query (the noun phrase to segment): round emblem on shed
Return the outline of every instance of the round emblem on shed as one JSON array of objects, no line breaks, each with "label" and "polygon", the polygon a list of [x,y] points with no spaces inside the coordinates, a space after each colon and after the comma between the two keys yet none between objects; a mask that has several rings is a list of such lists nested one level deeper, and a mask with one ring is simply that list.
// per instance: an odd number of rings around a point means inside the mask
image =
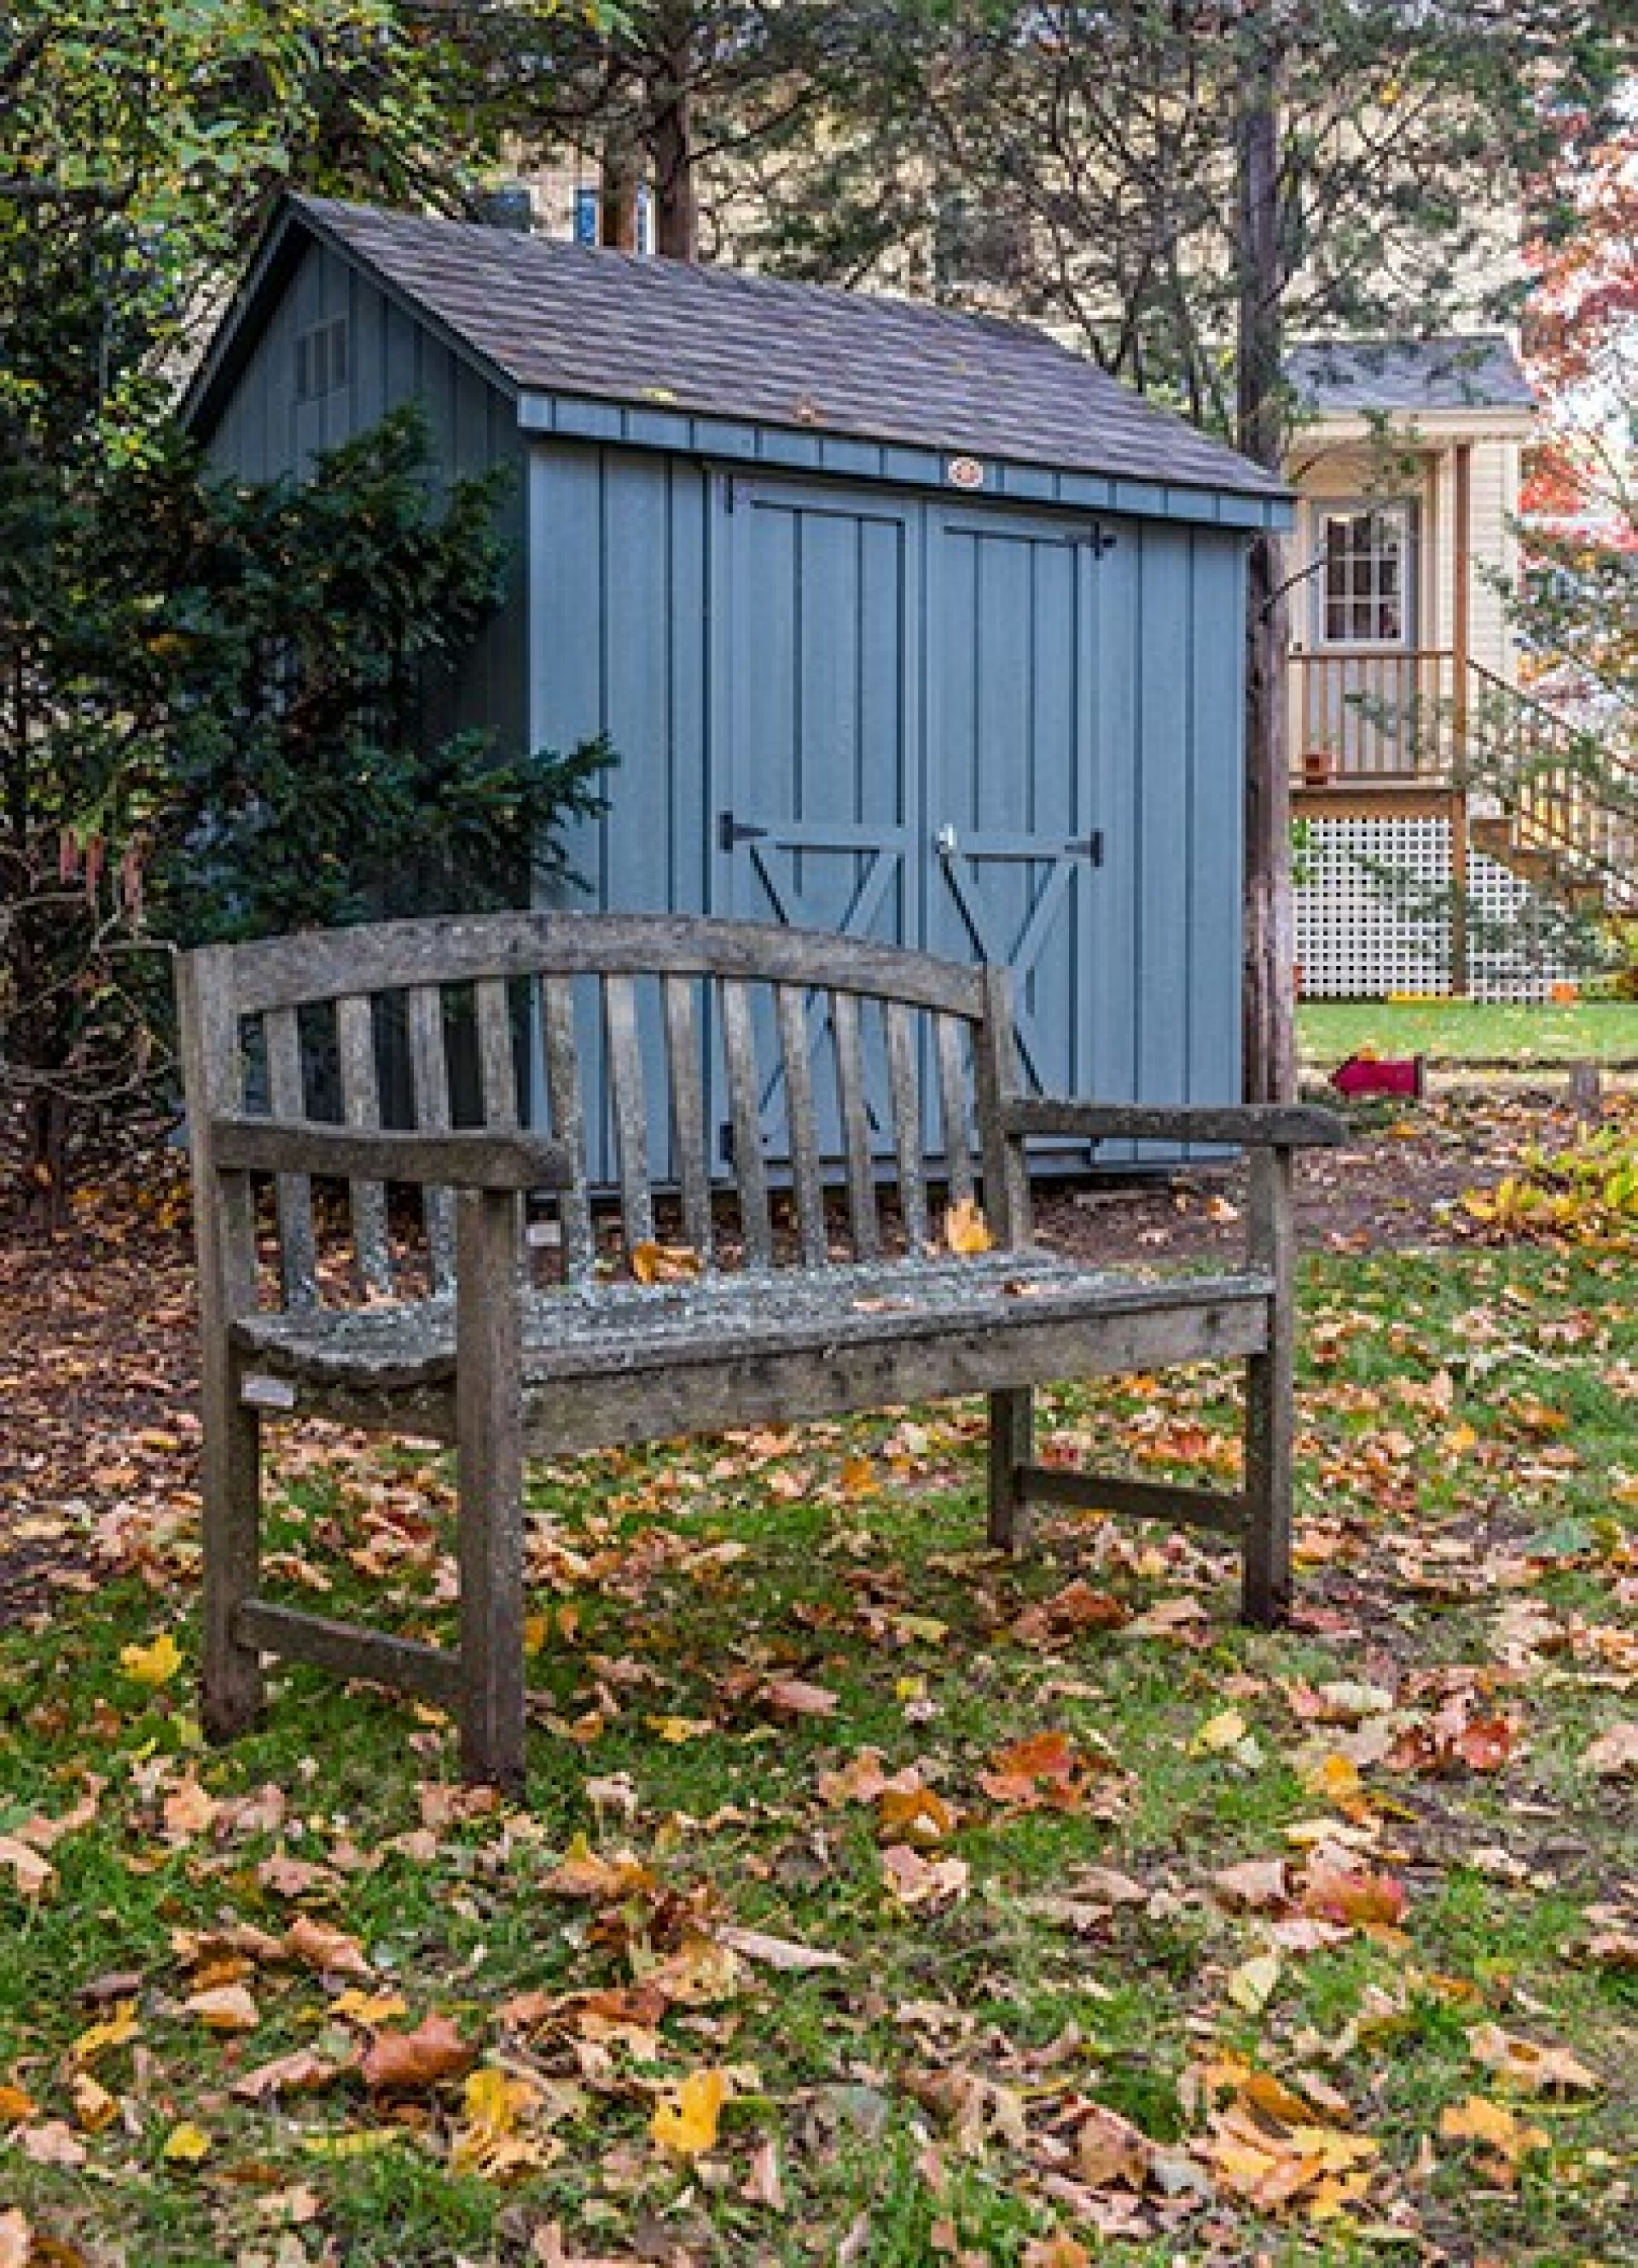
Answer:
[{"label": "round emblem on shed", "polygon": [[980,460],[969,455],[959,455],[949,460],[946,466],[946,479],[950,484],[964,490],[975,490],[983,487],[986,476],[984,466]]}]

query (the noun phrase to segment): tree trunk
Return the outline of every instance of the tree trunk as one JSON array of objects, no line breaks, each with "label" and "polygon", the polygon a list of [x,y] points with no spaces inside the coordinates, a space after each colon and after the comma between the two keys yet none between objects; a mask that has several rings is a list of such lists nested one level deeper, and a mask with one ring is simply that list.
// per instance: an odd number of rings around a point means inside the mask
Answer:
[{"label": "tree trunk", "polygon": [[[1245,1015],[1245,1092],[1250,1101],[1289,1101],[1296,1089],[1294,990],[1295,929],[1290,866],[1290,800],[1287,739],[1288,623],[1282,544],[1277,537],[1261,534],[1252,542],[1248,578],[1247,672],[1246,953]],[[1238,441],[1244,453],[1274,472],[1282,469],[1283,423],[1280,388],[1286,279],[1279,222],[1280,60],[1274,30],[1265,17],[1250,22],[1241,77],[1238,133],[1239,294],[1238,352]]]},{"label": "tree trunk", "polygon": [[638,251],[638,193],[640,179],[639,152],[635,144],[624,132],[612,128],[602,154],[599,210],[599,239],[603,247],[629,252]]},{"label": "tree trunk", "polygon": [[68,1183],[69,1108],[64,1097],[49,1092],[36,1092],[29,1095],[25,1105],[23,1177],[26,1192],[26,1216],[34,1226],[54,1234],[65,1221]]},{"label": "tree trunk", "polygon": [[697,261],[699,255],[699,224],[689,57],[686,48],[667,58],[664,76],[651,85],[652,122],[650,138],[655,180],[656,210],[655,245],[659,255],[687,262]]}]

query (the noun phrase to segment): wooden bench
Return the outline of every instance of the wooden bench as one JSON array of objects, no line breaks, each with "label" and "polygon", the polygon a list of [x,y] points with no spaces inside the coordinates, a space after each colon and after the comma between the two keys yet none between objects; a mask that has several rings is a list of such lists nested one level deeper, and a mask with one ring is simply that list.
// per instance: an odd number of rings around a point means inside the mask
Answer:
[{"label": "wooden bench", "polygon": [[[524,1459],[983,1391],[989,1397],[988,1536],[1002,1550],[1026,1545],[1030,1506],[1046,1502],[1201,1525],[1239,1541],[1246,1616],[1271,1624],[1290,1595],[1292,1149],[1341,1138],[1341,1121],[1302,1107],[1144,1108],[1026,1098],[1018,1091],[1007,975],[818,932],[694,919],[547,913],[400,923],[197,951],[180,963],[183,1059],[194,1167],[203,1348],[205,1726],[219,1740],[250,1726],[262,1706],[264,1656],[285,1656],[419,1694],[458,1711],[465,1773],[515,1787],[525,1768]],[[457,1446],[459,1474],[459,1653],[302,1614],[261,1595],[260,1433],[269,1415],[312,1416]],[[1075,1264],[1032,1242],[1026,1145],[1039,1138],[1252,1146],[1247,1266],[1154,1280]],[[1031,1389],[1051,1381],[1224,1358],[1246,1363],[1245,1468],[1238,1490],[1194,1490],[1035,1463]],[[607,1092],[619,1245],[600,1258],[583,1101],[595,1062]],[[650,1158],[669,1147],[666,1195],[696,1277],[651,1282],[657,1216]],[[525,1193],[548,1193],[562,1248],[561,1281],[529,1283]],[[947,1205],[980,1201],[993,1248],[964,1256],[947,1248],[929,1192],[929,1149]],[[315,1228],[314,1178],[349,1183],[349,1249],[340,1269]],[[425,1231],[411,1263],[391,1233],[388,1185],[418,1187]],[[383,1071],[398,1048],[415,1126],[383,1130]],[[258,1259],[255,1183],[276,1186],[277,1270]],[[731,1127],[731,1192],[707,1136],[718,1092]],[[826,1174],[845,1189],[846,1241],[826,1210]],[[537,1064],[547,1130],[525,1124]],[[896,1181],[893,1239],[880,1199],[883,1179]],[[664,1104],[644,1090],[656,1063],[665,1064]]]}]

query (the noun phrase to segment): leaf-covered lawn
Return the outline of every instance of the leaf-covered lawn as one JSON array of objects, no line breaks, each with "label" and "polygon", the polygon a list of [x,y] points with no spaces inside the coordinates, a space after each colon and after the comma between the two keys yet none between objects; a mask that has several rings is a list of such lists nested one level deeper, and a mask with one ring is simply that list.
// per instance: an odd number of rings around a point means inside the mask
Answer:
[{"label": "leaf-covered lawn", "polygon": [[1586,1001],[1567,1004],[1517,1005],[1430,999],[1393,1001],[1304,1002],[1299,1008],[1299,1045],[1304,1063],[1328,1071],[1363,1048],[1384,1056],[1422,1054],[1436,1063],[1520,1067],[1584,1059],[1638,1064],[1638,1002]]},{"label": "leaf-covered lawn", "polygon": [[[518,2262],[1003,2263],[1631,2259],[1637,2050],[1638,1307],[1631,1256],[1444,1251],[1312,1263],[1307,1275],[1301,1619],[1276,1636],[1238,1628],[1227,1563],[1162,1531],[1054,1518],[1024,1568],[982,1550],[978,1415],[965,1407],[606,1458],[536,1476],[534,1682],[540,1697],[526,1810],[459,1787],[450,1728],[435,1712],[295,1672],[278,1677],[268,1730],[224,1755],[202,1749],[193,1705],[195,1531],[181,1493],[103,1538],[108,1571],[4,1640],[0,1861],[0,2260],[194,2268]],[[274,1573],[305,1604],[439,1635],[452,1594],[447,1468],[303,1439],[290,1443],[275,1494]],[[1119,1440],[1144,1470],[1232,1469],[1229,1379],[1066,1392],[1045,1413],[1049,1454],[1100,1456]]]}]

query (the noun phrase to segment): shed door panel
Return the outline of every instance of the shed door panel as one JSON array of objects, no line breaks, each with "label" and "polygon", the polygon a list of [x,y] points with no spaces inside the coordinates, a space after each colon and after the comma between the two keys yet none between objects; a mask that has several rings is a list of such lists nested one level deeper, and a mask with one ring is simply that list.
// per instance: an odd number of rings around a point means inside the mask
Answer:
[{"label": "shed door panel", "polygon": [[1091,992],[1102,853],[1095,743],[1094,662],[1098,581],[1111,571],[1089,526],[948,511],[936,515],[930,533],[927,794],[929,950],[1011,966],[1023,1072],[1032,1086],[1050,1094],[1089,1093],[1094,1086]]},{"label": "shed door panel", "polygon": [[[900,943],[916,942],[921,921],[916,797],[916,589],[914,509],[779,483],[736,482],[724,523],[729,566],[727,762],[716,775],[729,791],[717,814],[719,905],[734,916]],[[834,1053],[823,1019],[810,1017],[814,1084],[825,1138],[834,1145]],[[782,1100],[771,1030],[758,1031],[769,1144],[780,1145]],[[878,1099],[878,1137],[886,1145],[889,1122]]]}]

